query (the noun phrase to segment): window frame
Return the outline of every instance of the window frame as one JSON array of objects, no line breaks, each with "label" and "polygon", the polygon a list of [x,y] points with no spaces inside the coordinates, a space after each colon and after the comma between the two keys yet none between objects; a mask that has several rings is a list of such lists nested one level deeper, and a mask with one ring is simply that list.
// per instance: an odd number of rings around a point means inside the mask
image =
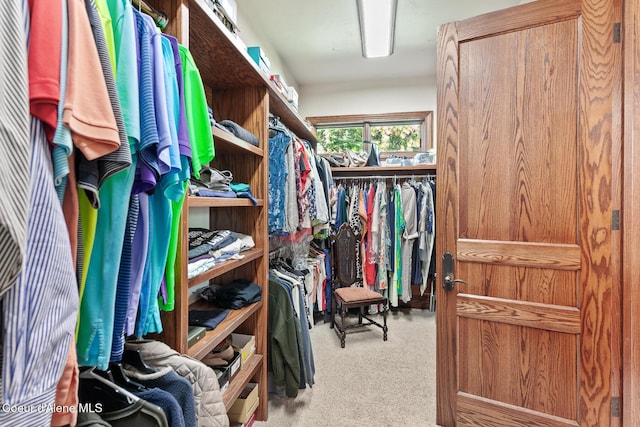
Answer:
[{"label": "window frame", "polygon": [[344,115],[324,116],[315,116],[307,117],[306,120],[314,126],[316,130],[342,127],[359,126],[363,126],[363,141],[371,141],[371,126],[389,126],[413,124],[420,124],[420,140],[421,142],[419,151],[405,151],[381,152],[381,157],[396,156],[400,157],[405,156],[410,153],[412,156],[420,152],[425,152],[430,149],[434,148],[433,143],[433,111],[417,111],[410,112],[375,114]]}]

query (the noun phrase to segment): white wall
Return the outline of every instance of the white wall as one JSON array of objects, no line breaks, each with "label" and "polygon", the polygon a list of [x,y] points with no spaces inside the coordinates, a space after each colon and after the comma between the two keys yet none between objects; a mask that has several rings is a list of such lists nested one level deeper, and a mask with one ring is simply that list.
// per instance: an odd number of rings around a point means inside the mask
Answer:
[{"label": "white wall", "polygon": [[436,104],[436,85],[435,76],[409,80],[390,80],[374,82],[368,81],[354,83],[305,86],[300,88],[299,111],[303,117],[330,115],[365,114],[370,114],[430,110],[435,112]]},{"label": "white wall", "polygon": [[297,82],[288,71],[286,66],[282,61],[278,54],[269,42],[267,38],[255,32],[245,17],[238,10],[238,20],[237,24],[239,28],[239,35],[241,40],[245,43],[247,47],[256,46],[260,46],[265,53],[270,63],[270,75],[279,74],[283,76],[287,85],[298,87],[298,83]]}]

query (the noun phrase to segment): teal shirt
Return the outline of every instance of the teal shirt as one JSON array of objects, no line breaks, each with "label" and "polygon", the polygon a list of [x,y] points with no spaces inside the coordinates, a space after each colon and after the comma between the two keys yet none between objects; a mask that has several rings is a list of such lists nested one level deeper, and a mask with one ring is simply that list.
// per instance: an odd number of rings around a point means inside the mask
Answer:
[{"label": "teal shirt", "polygon": [[138,150],[140,137],[140,120],[139,89],[136,44],[137,35],[132,6],[128,0],[108,0],[108,8],[110,12],[114,38],[114,45],[116,58],[114,75],[127,134],[129,141],[132,155]]}]

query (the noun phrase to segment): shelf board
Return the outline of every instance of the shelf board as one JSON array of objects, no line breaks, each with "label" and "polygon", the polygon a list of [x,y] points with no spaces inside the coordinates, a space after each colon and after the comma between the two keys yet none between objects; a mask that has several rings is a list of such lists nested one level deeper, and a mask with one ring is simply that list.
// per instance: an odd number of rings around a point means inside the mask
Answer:
[{"label": "shelf board", "polygon": [[[187,354],[192,357],[201,360],[206,354],[210,352],[228,336],[233,332],[252,315],[256,312],[263,306],[263,302],[259,301],[237,310],[230,310],[228,315],[214,330],[208,331],[203,338],[192,346],[187,349]],[[209,310],[218,308],[202,300],[201,300],[189,306],[190,309],[205,310]]]},{"label": "shelf board", "polygon": [[299,115],[298,111],[291,107],[291,106],[282,93],[269,80],[269,108],[271,113],[279,117],[284,124],[294,133],[300,138],[310,141],[311,143],[315,143],[318,139],[316,132],[305,125],[306,121]]},{"label": "shelf board", "polygon": [[242,259],[233,259],[227,260],[215,266],[209,270],[188,280],[189,288],[212,279],[235,269],[252,261],[262,257],[265,250],[256,247],[242,253],[240,254],[244,255]]},{"label": "shelf board", "polygon": [[244,388],[250,381],[260,367],[264,360],[262,355],[254,353],[247,361],[245,366],[243,366],[229,384],[228,388],[223,394],[223,400],[226,410],[228,411],[238,398]]},{"label": "shelf board", "polygon": [[[203,0],[189,0],[190,37],[189,48],[198,67],[203,80],[212,87],[222,89],[252,86],[267,86],[269,94],[269,106],[272,113],[280,117],[281,121],[300,138],[306,139],[313,143],[317,142],[317,136],[312,128],[307,127],[304,120],[275,87],[249,55],[247,51],[234,42],[235,38]],[[220,64],[224,64],[225,68],[234,72],[220,72]]]},{"label": "shelf board", "polygon": [[243,198],[230,198],[208,197],[189,196],[188,199],[189,207],[245,207],[264,206],[264,199],[258,199],[258,204],[254,205],[249,199]]},{"label": "shelf board", "polygon": [[217,127],[213,126],[212,131],[214,138],[214,143],[217,150],[221,150],[225,152],[231,152],[242,155],[249,153],[262,157],[264,156],[264,150],[249,143],[228,132],[223,131]]},{"label": "shelf board", "polygon": [[332,167],[331,170],[333,176],[373,176],[378,175],[382,176],[403,175],[431,174],[435,173],[437,169],[435,164],[420,164],[422,165],[408,166],[380,166],[358,167]]}]

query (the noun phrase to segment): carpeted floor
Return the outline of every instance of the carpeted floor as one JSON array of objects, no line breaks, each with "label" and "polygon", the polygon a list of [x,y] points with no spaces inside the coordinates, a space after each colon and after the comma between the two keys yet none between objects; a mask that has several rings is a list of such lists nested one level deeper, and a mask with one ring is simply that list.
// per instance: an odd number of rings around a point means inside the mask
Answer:
[{"label": "carpeted floor", "polygon": [[311,334],[316,370],[314,387],[300,390],[296,399],[270,394],[268,421],[256,422],[253,426],[292,427],[344,426],[353,427],[435,427],[435,398],[436,394],[435,367],[435,313],[416,309],[390,312],[388,318],[388,341],[382,341],[382,331],[375,327],[364,328],[360,331],[347,335],[345,348],[341,349],[339,339],[328,323],[320,322],[311,330]]}]

